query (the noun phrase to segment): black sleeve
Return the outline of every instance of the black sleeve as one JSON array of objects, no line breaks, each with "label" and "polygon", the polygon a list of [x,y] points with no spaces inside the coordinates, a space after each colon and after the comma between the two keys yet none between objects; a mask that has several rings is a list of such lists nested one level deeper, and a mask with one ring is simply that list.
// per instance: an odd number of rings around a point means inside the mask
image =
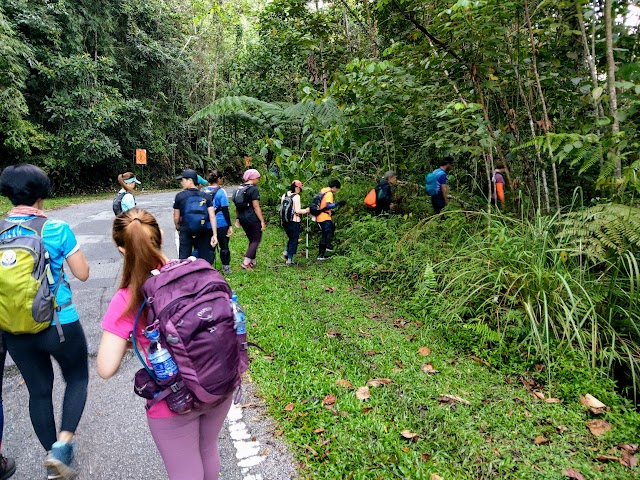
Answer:
[{"label": "black sleeve", "polygon": [[254,200],[260,200],[260,194],[258,189],[254,184],[246,193],[248,199],[248,203],[250,203]]},{"label": "black sleeve", "polygon": [[230,226],[232,225],[231,222],[229,211],[229,207],[227,206],[221,206],[219,209],[219,211],[221,211],[228,225]]}]

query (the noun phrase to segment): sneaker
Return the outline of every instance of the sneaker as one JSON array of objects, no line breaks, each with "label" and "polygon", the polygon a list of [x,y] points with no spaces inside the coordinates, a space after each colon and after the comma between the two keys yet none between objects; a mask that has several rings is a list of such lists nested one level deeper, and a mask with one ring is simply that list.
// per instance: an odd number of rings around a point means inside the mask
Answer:
[{"label": "sneaker", "polygon": [[222,273],[225,275],[231,274],[232,272],[230,266],[223,266],[222,269]]},{"label": "sneaker", "polygon": [[13,476],[16,470],[16,465],[14,459],[9,457],[5,457],[4,455],[0,454],[0,480],[4,480],[8,479]]},{"label": "sneaker", "polygon": [[51,451],[45,460],[44,464],[47,469],[48,480],[70,480],[76,478],[77,474],[76,470],[71,467],[74,457],[73,446],[71,443],[58,441],[53,444]]},{"label": "sneaker", "polygon": [[323,261],[328,259],[329,258],[324,255],[319,255],[317,258],[318,261]]},{"label": "sneaker", "polygon": [[251,264],[246,264],[242,263],[241,266],[242,269],[250,271],[253,271],[253,268]]},{"label": "sneaker", "polygon": [[297,266],[300,264],[291,261],[287,261],[286,266],[289,267],[293,266]]},{"label": "sneaker", "polygon": [[254,267],[257,265],[257,262],[254,258],[253,260],[251,260],[250,264],[253,268]]},{"label": "sneaker", "polygon": [[326,252],[333,252],[334,250],[334,248],[332,247],[326,247]]},{"label": "sneaker", "polygon": [[288,256],[286,251],[281,253],[281,258],[282,256],[283,260],[288,261]]}]

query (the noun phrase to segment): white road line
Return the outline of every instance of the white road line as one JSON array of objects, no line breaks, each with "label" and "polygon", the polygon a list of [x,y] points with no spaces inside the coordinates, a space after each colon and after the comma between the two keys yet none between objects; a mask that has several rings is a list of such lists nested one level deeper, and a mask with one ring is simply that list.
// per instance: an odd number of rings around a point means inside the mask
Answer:
[{"label": "white road line", "polygon": [[250,468],[260,464],[267,458],[261,454],[261,445],[259,441],[253,440],[243,420],[243,414],[242,407],[233,403],[227,416],[230,435],[236,449],[236,457],[239,461],[238,464],[245,480],[262,480],[262,475],[250,474]]}]

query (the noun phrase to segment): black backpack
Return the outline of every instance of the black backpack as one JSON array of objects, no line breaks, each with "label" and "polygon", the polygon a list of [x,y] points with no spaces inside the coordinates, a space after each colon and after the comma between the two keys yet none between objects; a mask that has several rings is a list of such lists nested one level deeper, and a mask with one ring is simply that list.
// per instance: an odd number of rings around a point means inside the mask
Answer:
[{"label": "black backpack", "polygon": [[127,192],[121,192],[116,195],[113,200],[113,211],[116,216],[122,213],[122,201]]},{"label": "black backpack", "polygon": [[245,210],[252,205],[245,200],[247,190],[253,185],[249,184],[247,185],[243,185],[234,191],[232,199],[237,209],[241,210]]},{"label": "black backpack", "polygon": [[279,213],[281,223],[287,223],[292,221],[295,213],[293,200],[296,195],[289,195],[285,193],[281,201]]},{"label": "black backpack", "polygon": [[325,209],[320,209],[321,202],[324,197],[326,193],[327,192],[318,192],[313,198],[309,207],[311,215],[315,216],[319,215],[325,211]]}]

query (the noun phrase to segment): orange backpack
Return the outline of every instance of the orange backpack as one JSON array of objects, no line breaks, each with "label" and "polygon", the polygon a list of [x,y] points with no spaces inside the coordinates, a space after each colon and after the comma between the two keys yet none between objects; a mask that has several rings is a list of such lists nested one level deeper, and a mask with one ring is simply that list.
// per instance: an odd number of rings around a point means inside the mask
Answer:
[{"label": "orange backpack", "polygon": [[377,196],[375,188],[371,190],[370,190],[364,199],[364,203],[367,208],[371,208],[372,209],[376,208],[376,204]]}]

